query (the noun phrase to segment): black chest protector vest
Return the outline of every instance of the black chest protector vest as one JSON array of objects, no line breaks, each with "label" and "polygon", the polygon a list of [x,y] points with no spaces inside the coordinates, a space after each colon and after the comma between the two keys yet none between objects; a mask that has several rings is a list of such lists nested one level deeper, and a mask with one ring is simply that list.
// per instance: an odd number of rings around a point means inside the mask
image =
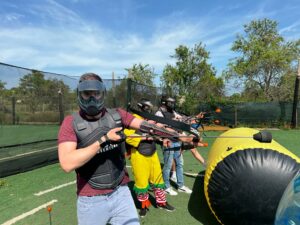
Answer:
[{"label": "black chest protector vest", "polygon": [[[151,140],[144,140],[140,141],[140,142],[137,148],[137,149],[139,153],[145,156],[150,156],[154,154],[156,150],[156,145],[155,141]],[[143,134],[139,131],[135,133],[139,134]]]},{"label": "black chest protector vest", "polygon": [[[124,167],[125,169],[125,158],[124,154],[125,148],[125,141],[117,143],[109,143],[103,148],[107,148],[110,150],[105,152],[97,154],[88,162],[84,165],[76,170],[84,179],[88,180],[88,182],[93,188],[98,189],[109,189],[114,188],[120,184],[125,174]],[[77,144],[77,148],[82,148],[90,145],[99,139],[107,133],[111,128],[122,127],[121,118],[118,112],[114,109],[107,109],[107,111],[103,117],[96,121],[87,121],[83,119],[78,113],[73,114],[74,119],[73,122],[73,127],[76,133],[78,141]]]}]

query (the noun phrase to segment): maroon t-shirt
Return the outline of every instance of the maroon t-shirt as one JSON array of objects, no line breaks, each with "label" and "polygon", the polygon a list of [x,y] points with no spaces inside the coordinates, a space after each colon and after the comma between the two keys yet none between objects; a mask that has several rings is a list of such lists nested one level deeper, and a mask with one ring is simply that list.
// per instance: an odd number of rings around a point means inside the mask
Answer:
[{"label": "maroon t-shirt", "polygon": [[[58,144],[65,142],[76,142],[77,144],[77,137],[74,129],[73,128],[73,116],[71,115],[67,115],[69,116],[66,116],[60,128],[58,135]],[[81,177],[79,173],[77,173],[77,195],[84,196],[93,196],[102,194],[106,194],[111,192],[115,189],[95,189],[90,186],[88,182],[88,181]],[[125,128],[128,128],[130,124],[134,118],[131,114],[126,111],[122,109],[118,108],[117,110],[119,113],[121,117],[122,123]],[[125,175],[121,183],[122,184],[126,184],[130,181],[126,167],[125,170]]]}]

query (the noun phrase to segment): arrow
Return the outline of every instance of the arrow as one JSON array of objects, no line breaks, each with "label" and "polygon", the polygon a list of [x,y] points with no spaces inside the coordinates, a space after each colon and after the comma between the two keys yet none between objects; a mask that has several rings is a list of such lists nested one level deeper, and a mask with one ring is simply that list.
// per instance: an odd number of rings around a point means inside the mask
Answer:
[{"label": "arrow", "polygon": [[[268,131],[261,131],[251,136],[205,136],[205,138],[249,138],[253,139],[262,143],[271,143],[272,141],[272,134]],[[142,137],[151,138],[169,138],[172,136],[158,136],[150,135],[146,134],[148,135],[134,136],[136,135],[125,136],[128,138],[144,138]],[[179,136],[182,137],[192,137],[190,136]]]}]

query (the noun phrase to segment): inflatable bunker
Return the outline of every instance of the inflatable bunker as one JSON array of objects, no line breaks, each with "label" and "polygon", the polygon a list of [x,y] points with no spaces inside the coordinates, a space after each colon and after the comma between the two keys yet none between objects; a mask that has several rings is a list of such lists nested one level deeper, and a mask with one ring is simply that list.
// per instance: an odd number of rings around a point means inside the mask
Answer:
[{"label": "inflatable bunker", "polygon": [[[292,153],[272,139],[271,134],[267,135],[254,129],[246,128],[236,128],[223,133],[216,140],[213,144],[208,156],[207,165],[204,181],[204,188],[205,196],[211,211],[220,223],[226,225],[273,225],[275,220],[276,210],[282,195],[287,186],[300,168],[300,161],[299,157]],[[267,139],[262,141],[259,139]]]}]

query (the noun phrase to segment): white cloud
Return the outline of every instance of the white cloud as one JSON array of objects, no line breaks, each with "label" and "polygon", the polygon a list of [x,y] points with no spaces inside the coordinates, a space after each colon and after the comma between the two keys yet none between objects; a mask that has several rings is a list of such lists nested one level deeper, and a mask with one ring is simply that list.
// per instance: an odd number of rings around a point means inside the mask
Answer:
[{"label": "white cloud", "polygon": [[15,13],[9,13],[7,14],[1,15],[0,18],[3,22],[7,22],[9,23],[14,22],[20,20],[23,16],[21,14]]},{"label": "white cloud", "polygon": [[63,6],[57,2],[53,0],[46,0],[47,4],[35,4],[30,6],[29,11],[30,13],[47,21],[53,21],[57,22],[61,24],[70,23],[75,23],[76,25],[80,25],[81,21],[80,17],[74,12],[71,10]]},{"label": "white cloud", "polygon": [[[110,76],[113,71],[120,74],[126,74],[125,68],[129,68],[135,63],[149,64],[154,67],[156,72],[160,73],[166,64],[175,62],[170,56],[174,54],[174,49],[181,44],[192,47],[201,41],[211,53],[211,61],[218,70],[224,69],[227,60],[234,55],[230,50],[236,34],[243,31],[243,25],[258,17],[274,15],[280,12],[266,10],[266,5],[262,4],[256,9],[242,15],[233,14],[227,17],[222,15],[227,9],[221,6],[207,11],[206,15],[196,15],[190,16],[184,11],[175,11],[171,14],[153,20],[153,30],[151,35],[146,36],[141,32],[126,32],[121,33],[116,30],[109,30],[84,19],[77,13],[53,0],[49,0],[37,5],[31,5],[28,9],[27,14],[23,12],[1,14],[0,19],[5,17],[7,21],[19,21],[27,19],[21,27],[7,27],[0,30],[0,61],[21,66],[58,73],[64,72],[70,75],[78,75],[87,71],[93,71]],[[135,16],[133,12],[146,6],[141,3],[133,7],[132,1],[124,1],[123,18],[128,17],[129,13]],[[296,23],[281,29],[281,33],[294,32],[300,26]],[[228,7],[231,12],[242,7],[238,4]],[[31,16],[40,20],[34,21],[29,20]],[[82,1],[71,0],[76,4]]]}]

